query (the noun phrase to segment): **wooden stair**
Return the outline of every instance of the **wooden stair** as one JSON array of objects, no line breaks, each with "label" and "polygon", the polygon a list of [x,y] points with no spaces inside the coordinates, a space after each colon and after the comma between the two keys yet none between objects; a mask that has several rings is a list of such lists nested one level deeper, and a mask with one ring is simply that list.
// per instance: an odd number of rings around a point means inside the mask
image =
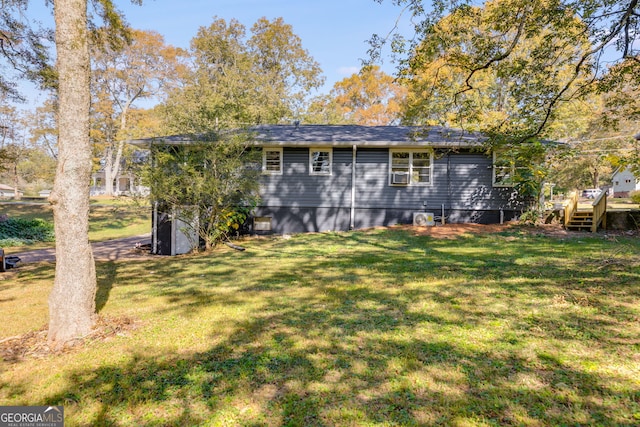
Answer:
[{"label": "wooden stair", "polygon": [[575,211],[569,221],[567,223],[565,228],[573,230],[578,230],[591,231],[593,224],[593,218],[594,216],[592,211]]},{"label": "wooden stair", "polygon": [[599,227],[606,229],[607,196],[604,192],[599,195],[592,204],[592,210],[578,210],[578,191],[572,193],[569,199],[565,204],[564,213],[564,225],[566,229],[577,230],[584,230],[593,232],[597,231]]}]

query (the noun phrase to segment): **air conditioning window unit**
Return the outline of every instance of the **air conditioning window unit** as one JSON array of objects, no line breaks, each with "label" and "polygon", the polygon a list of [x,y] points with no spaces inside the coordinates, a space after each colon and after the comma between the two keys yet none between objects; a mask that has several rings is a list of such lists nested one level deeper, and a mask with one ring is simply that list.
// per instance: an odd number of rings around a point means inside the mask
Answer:
[{"label": "air conditioning window unit", "polygon": [[413,212],[413,226],[435,226],[434,214],[429,212]]},{"label": "air conditioning window unit", "polygon": [[409,174],[406,172],[396,172],[392,173],[392,178],[391,180],[392,184],[401,185],[408,185],[409,183]]}]

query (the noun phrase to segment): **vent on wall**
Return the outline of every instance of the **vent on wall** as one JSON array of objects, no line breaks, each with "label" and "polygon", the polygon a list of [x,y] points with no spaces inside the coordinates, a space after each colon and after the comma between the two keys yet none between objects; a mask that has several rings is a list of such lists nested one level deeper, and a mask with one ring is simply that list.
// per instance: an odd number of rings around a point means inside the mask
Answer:
[{"label": "vent on wall", "polygon": [[435,224],[434,217],[434,213],[424,212],[413,212],[413,226],[434,226]]},{"label": "vent on wall", "polygon": [[272,218],[270,217],[254,217],[254,223],[253,225],[254,231],[271,231],[272,226],[271,221],[272,223]]}]

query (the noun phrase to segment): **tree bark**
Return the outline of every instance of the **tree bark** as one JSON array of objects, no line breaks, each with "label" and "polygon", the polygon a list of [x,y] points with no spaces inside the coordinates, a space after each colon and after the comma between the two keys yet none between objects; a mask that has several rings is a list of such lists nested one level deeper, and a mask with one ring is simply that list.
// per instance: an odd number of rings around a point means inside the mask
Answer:
[{"label": "tree bark", "polygon": [[90,66],[87,33],[87,0],[54,0],[54,13],[56,28],[57,68],[59,79],[58,95],[59,99],[58,124],[59,128],[58,159],[55,182],[50,200],[53,206],[56,241],[56,264],[54,284],[49,300],[49,320],[48,339],[51,346],[58,349],[74,339],[87,335],[95,324],[95,295],[97,286],[94,259],[88,237],[89,213],[89,188],[91,172],[91,147],[89,138],[90,78]]}]

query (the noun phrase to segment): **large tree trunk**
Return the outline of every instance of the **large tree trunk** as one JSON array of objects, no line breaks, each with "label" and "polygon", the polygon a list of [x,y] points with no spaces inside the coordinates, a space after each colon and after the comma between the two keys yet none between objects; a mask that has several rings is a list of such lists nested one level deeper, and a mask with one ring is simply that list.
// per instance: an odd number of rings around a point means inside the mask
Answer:
[{"label": "large tree trunk", "polygon": [[59,110],[58,115],[59,139],[57,171],[51,199],[53,205],[56,241],[56,265],[54,286],[49,298],[49,323],[48,338],[51,346],[58,348],[73,339],[88,335],[95,323],[95,306],[96,278],[94,258],[88,238],[89,212],[89,187],[91,172],[91,147],[89,137],[89,119],[90,97],[89,87],[90,67],[87,34],[87,0],[54,0],[54,11],[56,30],[57,66],[59,77]]}]

